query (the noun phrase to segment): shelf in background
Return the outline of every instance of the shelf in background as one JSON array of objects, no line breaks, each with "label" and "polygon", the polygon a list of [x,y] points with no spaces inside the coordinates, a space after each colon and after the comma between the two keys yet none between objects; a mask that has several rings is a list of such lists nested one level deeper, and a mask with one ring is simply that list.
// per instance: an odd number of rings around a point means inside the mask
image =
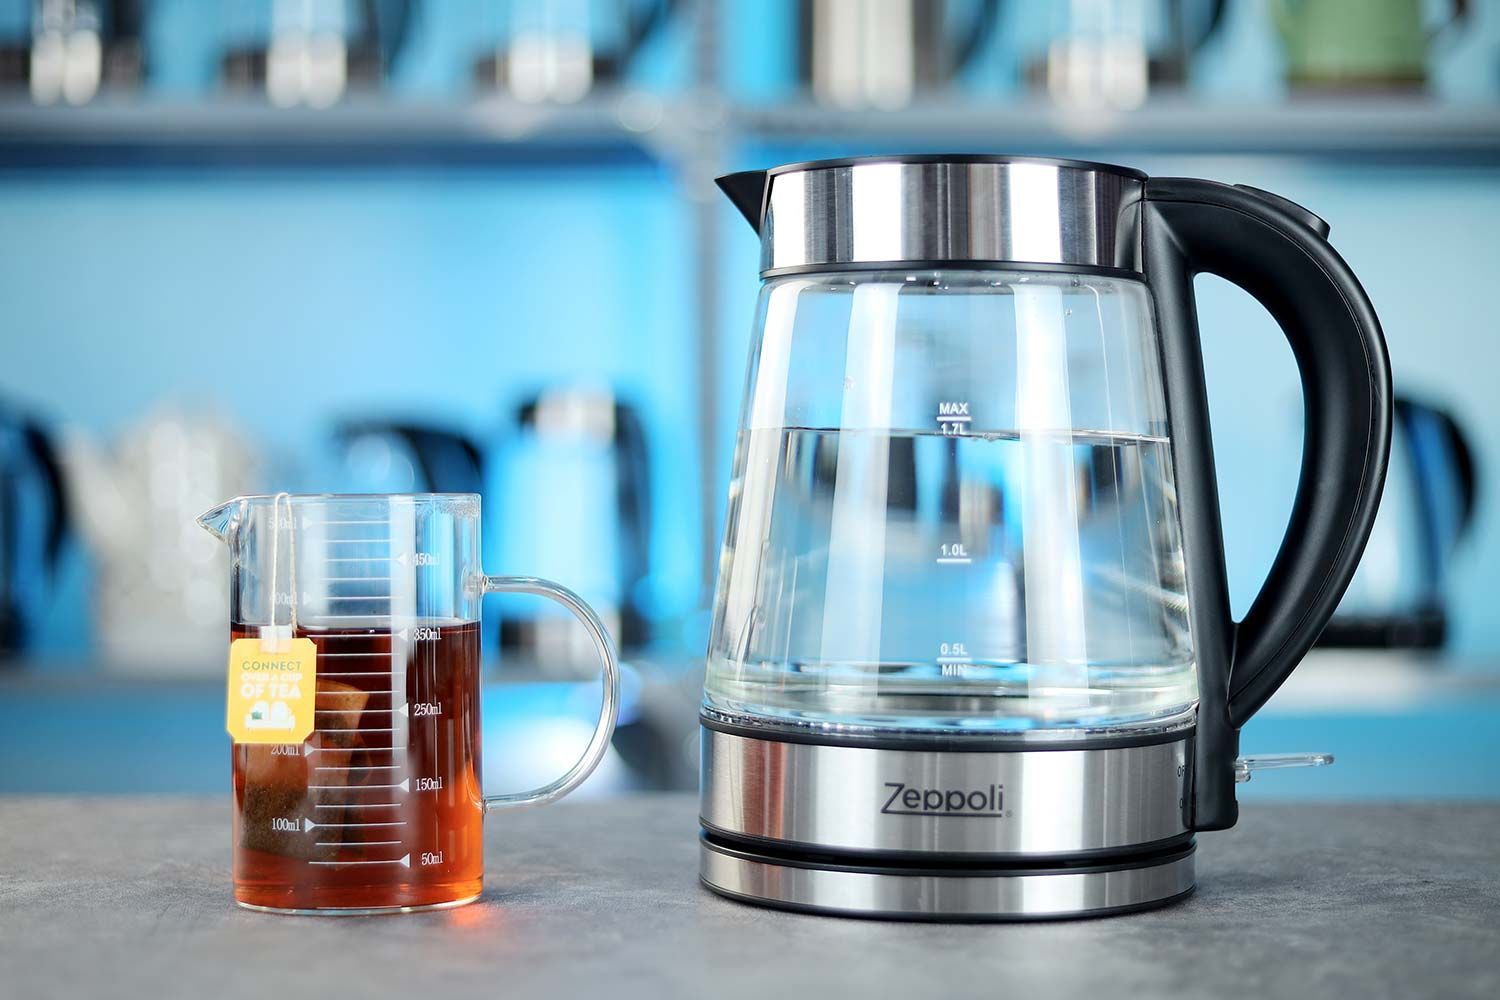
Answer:
[{"label": "shelf in background", "polygon": [[666,115],[659,99],[632,91],[568,106],[530,105],[498,98],[461,102],[420,103],[372,98],[351,99],[326,109],[280,108],[252,100],[100,102],[80,107],[37,107],[19,98],[0,102],[0,167],[181,164],[377,166],[411,164],[648,162],[657,158],[653,139]]},{"label": "shelf in background", "polygon": [[1350,98],[1340,99],[1296,99],[1274,104],[1220,104],[1163,98],[1132,111],[1072,111],[1037,100],[977,105],[942,101],[889,112],[839,111],[802,103],[743,108],[734,113],[736,127],[747,138],[771,144],[824,146],[835,144],[890,149],[966,146],[1029,153],[1114,155],[1120,151],[1215,155],[1240,154],[1304,157],[1354,157],[1422,163],[1500,163],[1500,105],[1451,105],[1424,98]]},{"label": "shelf in background", "polygon": [[1285,103],[1234,105],[1161,98],[1136,111],[1073,112],[1037,99],[976,104],[945,99],[890,112],[838,111],[803,101],[769,105],[706,104],[695,125],[694,107],[640,91],[623,91],[569,106],[529,105],[501,98],[422,103],[365,96],[325,109],[284,109],[249,100],[100,102],[82,107],[36,107],[21,99],[0,100],[0,167],[128,165],[134,163],[261,165],[525,164],[649,162],[693,150],[692,133],[715,134],[721,141],[844,152],[970,148],[1109,158],[1122,152],[1339,158],[1423,164],[1500,164],[1500,104],[1451,105],[1421,98],[1295,99]]}]

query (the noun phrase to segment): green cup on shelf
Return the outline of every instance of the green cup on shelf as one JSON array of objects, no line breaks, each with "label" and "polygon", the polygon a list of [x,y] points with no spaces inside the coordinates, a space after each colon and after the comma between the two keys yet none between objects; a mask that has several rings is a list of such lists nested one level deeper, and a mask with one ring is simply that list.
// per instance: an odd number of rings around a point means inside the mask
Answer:
[{"label": "green cup on shelf", "polygon": [[1288,82],[1299,88],[1357,91],[1419,89],[1426,84],[1430,48],[1436,36],[1467,21],[1468,0],[1452,0],[1448,18],[1436,29],[1424,25],[1422,0],[1270,0],[1270,8],[1284,47]]}]

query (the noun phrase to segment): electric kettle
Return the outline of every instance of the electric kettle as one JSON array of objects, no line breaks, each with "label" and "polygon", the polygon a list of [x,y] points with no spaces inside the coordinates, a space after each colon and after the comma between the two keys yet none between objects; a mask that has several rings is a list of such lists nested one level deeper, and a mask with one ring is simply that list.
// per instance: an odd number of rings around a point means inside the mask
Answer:
[{"label": "electric kettle", "polygon": [[[1238,732],[1300,661],[1340,601],[1370,532],[1385,474],[1393,416],[1384,336],[1367,297],[1313,213],[1266,191],[1079,161],[1023,157],[921,155],[816,161],[727,176],[718,182],[761,236],[763,282],[720,559],[701,717],[701,880],[726,896],[808,911],[935,919],[1020,919],[1113,913],[1169,903],[1194,889],[1194,834],[1236,822],[1235,784],[1259,767],[1328,763],[1327,756],[1240,757]],[[1299,366],[1307,412],[1303,461],[1290,524],[1264,587],[1242,622],[1231,618],[1193,279],[1212,272],[1246,289],[1278,320]]]},{"label": "electric kettle", "polygon": [[[495,559],[535,567],[538,574],[562,570],[610,628],[623,649],[638,649],[649,640],[650,608],[642,597],[649,566],[651,502],[649,454],[644,424],[639,412],[608,387],[577,384],[549,387],[524,400],[515,410],[513,428],[503,448],[504,464],[490,480],[492,494],[502,499],[500,525],[491,535]],[[590,651],[583,645],[581,631],[559,614],[541,615],[540,601],[508,603],[501,612],[501,646],[523,652],[533,660],[575,673],[589,666]]]},{"label": "electric kettle", "polygon": [[640,52],[676,13],[680,0],[520,0],[490,8],[479,25],[481,34],[499,26],[501,32],[474,64],[473,75],[478,87],[503,91],[522,103],[573,103],[583,99],[601,85],[619,85]]},{"label": "electric kettle", "polygon": [[1477,508],[1479,479],[1474,450],[1456,417],[1443,409],[1397,393],[1394,402],[1394,429],[1387,483],[1362,561],[1342,601],[1317,643],[1321,647],[1380,649],[1440,649],[1448,635],[1447,588],[1451,561],[1469,534]]},{"label": "electric kettle", "polygon": [[897,109],[949,85],[975,59],[988,42],[999,14],[999,0],[972,0],[967,4],[941,0],[801,0],[798,6],[798,66],[801,85],[821,104],[842,109]]},{"label": "electric kettle", "polygon": [[26,650],[53,594],[60,562],[72,529],[62,470],[53,436],[42,424],[0,402],[0,659]]},{"label": "electric kettle", "polygon": [[484,459],[480,449],[466,434],[444,428],[404,421],[374,418],[344,421],[336,427],[334,435],[342,453],[342,462],[347,481],[361,493],[399,492],[481,493]]},{"label": "electric kettle", "polygon": [[1028,8],[1023,30],[1034,36],[1020,45],[1037,51],[1023,57],[1028,82],[1060,104],[1077,107],[1139,107],[1153,91],[1184,86],[1193,60],[1223,22],[1226,0],[1163,0],[1151,4],[1133,0],[1100,2],[1049,3]]}]

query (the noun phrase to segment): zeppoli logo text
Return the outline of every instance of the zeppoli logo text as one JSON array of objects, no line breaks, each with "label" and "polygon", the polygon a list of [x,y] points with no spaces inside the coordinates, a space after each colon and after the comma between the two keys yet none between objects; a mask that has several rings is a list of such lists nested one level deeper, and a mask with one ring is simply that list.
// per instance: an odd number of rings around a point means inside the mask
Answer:
[{"label": "zeppoli logo text", "polygon": [[880,811],[888,815],[979,817],[1001,818],[1005,817],[1004,785],[993,784],[974,789],[917,788],[900,782],[886,782],[884,787],[890,791]]}]

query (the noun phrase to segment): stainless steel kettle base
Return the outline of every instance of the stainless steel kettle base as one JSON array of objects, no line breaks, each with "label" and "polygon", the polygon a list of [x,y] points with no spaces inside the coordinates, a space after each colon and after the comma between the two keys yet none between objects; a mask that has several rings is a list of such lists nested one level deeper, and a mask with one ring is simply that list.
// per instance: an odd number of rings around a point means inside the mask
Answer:
[{"label": "stainless steel kettle base", "polygon": [[1185,898],[1195,888],[1194,843],[1167,852],[1083,866],[1035,867],[1010,870],[945,866],[929,868],[845,864],[756,851],[704,833],[700,839],[700,879],[706,887],[727,898],[779,908],[822,914],[906,920],[1005,921],[1096,917],[1154,908]]}]

